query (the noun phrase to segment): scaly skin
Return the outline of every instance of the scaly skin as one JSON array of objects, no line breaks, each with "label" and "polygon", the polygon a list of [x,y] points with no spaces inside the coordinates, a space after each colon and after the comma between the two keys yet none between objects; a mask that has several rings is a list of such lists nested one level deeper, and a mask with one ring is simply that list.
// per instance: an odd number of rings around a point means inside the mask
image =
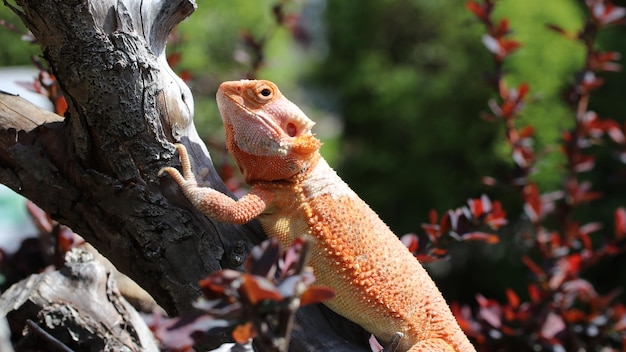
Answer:
[{"label": "scaly skin", "polygon": [[183,174],[170,167],[162,169],[174,178],[190,201],[207,216],[220,221],[243,224],[257,217],[268,236],[277,238],[286,247],[299,236],[306,235],[313,239],[314,244],[310,262],[319,283],[335,289],[336,297],[326,303],[334,311],[357,323],[384,342],[389,342],[395,332],[404,333],[397,351],[423,352],[445,351],[470,352],[475,350],[461,330],[437,287],[421,265],[375,213],[338,176],[319,154],[320,141],[310,132],[314,123],[295,105],[285,98],[273,83],[266,81],[244,81],[223,82],[217,94],[218,105],[225,127],[227,147],[251,188],[249,194],[236,201],[215,190],[197,186],[185,148],[177,144]]}]

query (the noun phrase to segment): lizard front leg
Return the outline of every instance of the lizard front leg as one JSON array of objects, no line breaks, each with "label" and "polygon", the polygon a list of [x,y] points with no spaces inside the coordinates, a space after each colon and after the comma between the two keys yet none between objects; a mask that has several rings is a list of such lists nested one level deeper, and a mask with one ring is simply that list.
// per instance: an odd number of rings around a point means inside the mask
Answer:
[{"label": "lizard front leg", "polygon": [[199,187],[193,173],[192,173],[190,160],[186,148],[181,144],[176,144],[182,169],[182,174],[176,169],[172,167],[164,167],[159,172],[159,176],[167,172],[180,186],[184,194],[192,204],[195,207],[208,217],[219,221],[238,224],[242,224],[250,221],[260,214],[268,205],[272,197],[272,193],[264,189],[257,187],[252,187],[249,193],[238,200],[235,200],[224,194],[218,191],[208,187]]}]

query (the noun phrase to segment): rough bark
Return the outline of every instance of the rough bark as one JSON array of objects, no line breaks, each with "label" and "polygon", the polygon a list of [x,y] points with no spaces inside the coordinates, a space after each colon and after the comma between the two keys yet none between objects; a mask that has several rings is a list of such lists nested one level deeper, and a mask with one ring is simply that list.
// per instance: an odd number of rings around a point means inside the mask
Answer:
[{"label": "rough bark", "polygon": [[34,275],[14,285],[0,297],[0,315],[6,315],[13,330],[13,336],[21,336],[16,345],[19,350],[49,350],[51,346],[63,346],[75,351],[134,351],[157,352],[158,348],[150,331],[143,320],[130,304],[121,296],[114,281],[112,272],[107,270],[88,253],[80,250],[74,250],[67,253],[65,266],[61,270]]},{"label": "rough bark", "polygon": [[[0,182],[33,201],[55,219],[76,231],[120,269],[140,284],[172,315],[192,311],[191,304],[199,294],[197,282],[210,272],[223,268],[242,268],[237,250],[247,250],[265,238],[256,221],[241,227],[220,223],[206,218],[191,206],[170,178],[158,178],[157,173],[164,165],[178,165],[172,142],[180,142],[187,146],[200,182],[229,193],[212,166],[208,151],[198,136],[193,123],[193,100],[189,89],[171,70],[166,61],[164,50],[167,36],[172,28],[193,11],[196,5],[193,0],[47,0],[15,0],[18,6],[12,8],[33,33],[65,94],[69,107],[64,118],[43,112],[17,97],[0,93]],[[350,350],[353,346],[345,340],[341,329],[327,329],[328,320],[341,326],[344,321],[324,308],[315,307],[300,313],[300,325],[292,341],[297,350],[317,350],[330,344],[338,350]],[[330,334],[318,337],[317,332],[326,328]]]}]

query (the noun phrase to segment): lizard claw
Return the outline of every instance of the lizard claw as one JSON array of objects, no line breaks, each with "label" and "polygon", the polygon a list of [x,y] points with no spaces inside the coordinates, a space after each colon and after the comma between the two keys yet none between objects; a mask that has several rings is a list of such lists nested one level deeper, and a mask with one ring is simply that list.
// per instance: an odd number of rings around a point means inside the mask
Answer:
[{"label": "lizard claw", "polygon": [[189,158],[188,153],[184,145],[177,143],[175,146],[178,152],[182,170],[182,175],[176,168],[170,167],[165,167],[158,171],[158,176],[162,176],[164,173],[168,173],[181,187],[186,186],[196,186],[197,184],[196,180],[191,168],[191,164]]},{"label": "lizard claw", "polygon": [[391,341],[389,343],[382,351],[383,352],[395,352],[401,340],[404,336],[405,335],[401,332],[396,332],[392,337]]}]

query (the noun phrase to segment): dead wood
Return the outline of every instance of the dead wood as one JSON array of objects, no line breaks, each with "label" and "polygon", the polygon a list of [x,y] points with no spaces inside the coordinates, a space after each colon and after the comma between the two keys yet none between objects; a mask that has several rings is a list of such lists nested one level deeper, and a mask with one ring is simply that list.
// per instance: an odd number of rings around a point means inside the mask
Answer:
[{"label": "dead wood", "polygon": [[88,253],[80,250],[74,250],[67,253],[65,266],[61,270],[34,275],[14,285],[0,297],[0,314],[7,317],[14,337],[23,335],[16,344],[16,350],[58,350],[89,351],[158,351],[150,331],[143,320],[130,304],[120,295],[111,272],[107,270]]}]

